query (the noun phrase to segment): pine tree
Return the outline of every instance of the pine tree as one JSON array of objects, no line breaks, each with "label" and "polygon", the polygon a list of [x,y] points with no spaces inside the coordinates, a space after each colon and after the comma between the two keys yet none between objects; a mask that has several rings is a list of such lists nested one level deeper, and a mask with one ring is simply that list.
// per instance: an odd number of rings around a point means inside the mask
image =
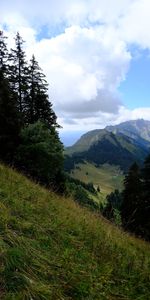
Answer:
[{"label": "pine tree", "polygon": [[16,93],[17,96],[18,108],[21,115],[21,118],[24,118],[25,108],[25,102],[28,95],[28,86],[27,73],[28,69],[24,51],[23,48],[23,44],[24,42],[18,32],[15,39],[15,49],[11,49],[11,51],[9,55],[9,80],[12,91]]},{"label": "pine tree", "polygon": [[18,143],[20,127],[19,118],[17,108],[16,98],[14,94],[15,93],[11,93],[10,86],[7,78],[8,66],[7,62],[8,60],[8,54],[6,42],[5,43],[6,38],[0,30],[0,159],[5,162],[12,163],[14,155],[14,153]]},{"label": "pine tree", "polygon": [[130,168],[128,173],[125,177],[124,183],[123,200],[121,208],[121,214],[122,218],[123,226],[130,231],[137,233],[139,233],[139,229],[140,223],[139,224],[140,211],[142,203],[141,194],[141,187],[140,170],[137,164],[135,162]]},{"label": "pine tree", "polygon": [[20,128],[19,118],[17,109],[17,105],[14,96],[14,94],[11,94],[11,90],[10,89],[8,80],[5,78],[2,72],[0,72],[0,159],[8,163],[13,163],[14,154],[17,146],[18,145]]},{"label": "pine tree", "polygon": [[38,64],[38,63],[35,59],[34,55],[33,54],[31,61],[30,60],[31,63],[29,67],[29,74],[28,72],[29,80],[29,96],[27,102],[26,117],[26,121],[28,124],[32,124],[38,121],[38,120],[42,121],[50,128],[51,126],[58,127],[56,120],[57,119],[55,114],[52,108],[52,105],[50,101],[49,103],[48,92],[48,85],[45,76],[42,71]]},{"label": "pine tree", "polygon": [[148,155],[146,159],[145,158],[144,167],[142,171],[143,187],[143,189],[148,196],[150,197],[150,155]]},{"label": "pine tree", "polygon": [[143,169],[142,170],[142,204],[140,217],[141,231],[141,235],[146,239],[150,240],[150,155],[148,155],[148,156],[145,160]]},{"label": "pine tree", "polygon": [[8,53],[7,46],[5,40],[6,42],[6,37],[4,36],[2,31],[0,31],[0,67],[1,75],[2,73],[5,77],[7,72],[8,66],[7,62],[8,60]]},{"label": "pine tree", "polygon": [[0,159],[8,163],[13,163],[28,174],[45,184],[54,186],[58,184],[60,187],[60,180],[62,184],[63,152],[63,147],[56,129],[60,126],[56,122],[57,118],[52,108],[52,105],[48,97],[48,85],[44,75],[33,55],[30,66],[28,68],[25,58],[25,53],[23,50],[23,41],[18,32],[15,40],[16,44],[16,48],[11,50],[9,57],[3,35],[0,32]]}]

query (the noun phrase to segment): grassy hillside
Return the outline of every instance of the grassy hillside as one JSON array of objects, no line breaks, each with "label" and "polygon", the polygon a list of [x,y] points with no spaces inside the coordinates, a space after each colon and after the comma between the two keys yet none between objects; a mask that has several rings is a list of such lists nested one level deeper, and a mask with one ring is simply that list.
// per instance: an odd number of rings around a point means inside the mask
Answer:
[{"label": "grassy hillside", "polygon": [[79,207],[72,200],[59,197],[55,194],[44,189],[5,167],[0,166],[0,299],[11,300],[38,300],[42,299],[55,300],[72,299],[105,300],[125,299],[148,300],[150,289],[150,246],[146,243],[131,237],[112,226],[102,218],[93,214],[87,210]]},{"label": "grassy hillside", "polygon": [[99,167],[96,167],[95,165],[88,163],[84,164],[80,164],[76,165],[76,168],[71,171],[71,176],[80,180],[87,183],[89,182],[93,182],[94,186],[97,187],[99,186],[102,194],[105,196],[110,193],[116,189],[122,190],[123,186],[123,180],[124,176],[123,176],[122,172],[118,166],[112,166],[108,164],[105,164]]}]

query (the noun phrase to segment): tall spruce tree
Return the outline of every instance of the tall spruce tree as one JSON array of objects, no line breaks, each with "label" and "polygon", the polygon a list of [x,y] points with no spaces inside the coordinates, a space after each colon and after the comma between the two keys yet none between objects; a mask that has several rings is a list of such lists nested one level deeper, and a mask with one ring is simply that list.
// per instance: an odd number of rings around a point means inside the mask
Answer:
[{"label": "tall spruce tree", "polygon": [[23,49],[23,44],[24,42],[19,33],[17,33],[15,40],[15,49],[11,49],[9,56],[9,80],[11,89],[17,96],[17,98],[18,108],[21,115],[22,121],[23,121],[26,108],[26,104],[25,104],[27,96],[28,96],[28,79],[27,81],[28,75],[28,69],[24,50]]},{"label": "tall spruce tree", "polygon": [[15,166],[23,170],[28,174],[45,184],[53,186],[53,187],[58,184],[60,190],[60,180],[62,183],[63,174],[62,170],[63,166],[63,146],[60,141],[57,129],[59,126],[57,123],[57,118],[52,108],[52,105],[48,97],[48,85],[46,81],[45,76],[39,66],[33,55],[30,66],[27,66],[25,58],[25,53],[23,49],[23,41],[18,32],[15,40],[16,44],[16,48],[11,50],[9,57],[4,37],[1,32],[0,37],[0,159],[9,163],[15,163]]},{"label": "tall spruce tree", "polygon": [[56,121],[57,118],[52,108],[52,105],[48,97],[48,86],[45,75],[43,74],[42,70],[39,66],[38,62],[35,59],[34,54],[31,59],[28,73],[29,81],[29,95],[27,99],[28,99],[26,105],[26,120],[28,124],[32,124],[40,120],[41,121],[45,123],[50,129],[51,126],[55,127],[59,127]]},{"label": "tall spruce tree", "polygon": [[7,66],[8,54],[7,47],[5,42],[6,38],[4,36],[2,32],[0,32],[0,159],[5,162],[12,163],[13,161],[14,154],[18,143],[19,137],[20,126],[16,100],[14,93],[11,93],[10,86],[7,78],[8,64]]},{"label": "tall spruce tree", "polygon": [[0,31],[0,67],[1,75],[2,73],[5,77],[7,73],[8,66],[7,61],[8,63],[8,51],[6,43],[6,38],[3,33],[4,32]]},{"label": "tall spruce tree", "polygon": [[150,240],[150,156],[149,154],[145,160],[144,165],[144,166],[142,170],[142,205],[140,218],[141,228],[141,235],[146,239]]},{"label": "tall spruce tree", "polygon": [[142,175],[143,185],[143,189],[149,198],[150,198],[150,156],[149,154],[145,160],[144,164],[144,168],[142,170]]},{"label": "tall spruce tree", "polygon": [[139,225],[140,212],[142,204],[141,197],[141,187],[140,170],[137,164],[135,162],[130,168],[128,173],[125,177],[124,184],[123,198],[122,202],[121,211],[122,221],[124,228],[135,233],[139,233],[139,229],[140,223]]}]

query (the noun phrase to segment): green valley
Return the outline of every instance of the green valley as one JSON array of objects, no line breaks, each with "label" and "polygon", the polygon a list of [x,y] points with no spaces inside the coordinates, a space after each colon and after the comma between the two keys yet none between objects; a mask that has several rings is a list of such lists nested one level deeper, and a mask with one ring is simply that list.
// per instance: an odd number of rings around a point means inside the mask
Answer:
[{"label": "green valley", "polygon": [[94,184],[95,188],[99,187],[102,194],[106,195],[110,193],[116,189],[122,190],[124,177],[123,173],[118,166],[106,164],[102,165],[98,167],[93,164],[87,162],[85,163],[81,163],[76,165],[74,169],[70,173],[72,177],[80,180],[86,183],[91,182]]}]

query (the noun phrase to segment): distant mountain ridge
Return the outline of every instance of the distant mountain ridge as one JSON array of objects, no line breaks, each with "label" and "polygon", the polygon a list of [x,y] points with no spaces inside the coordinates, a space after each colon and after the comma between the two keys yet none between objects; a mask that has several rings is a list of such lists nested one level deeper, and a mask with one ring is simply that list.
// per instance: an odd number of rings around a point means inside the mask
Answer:
[{"label": "distant mountain ridge", "polygon": [[112,126],[108,126],[105,128],[106,130],[114,133],[115,134],[119,133],[123,133],[123,134],[136,140],[139,138],[141,138],[141,140],[150,142],[150,121],[147,121],[143,119],[137,119],[139,120],[128,121],[121,123],[118,125]]},{"label": "distant mountain ridge", "polygon": [[98,165],[106,163],[118,165],[125,171],[128,169],[131,164],[135,161],[140,164],[141,164],[150,151],[150,121],[146,121],[142,119],[139,120],[129,121],[113,126],[108,126],[103,129],[98,129],[90,131],[83,135],[73,146],[66,149],[66,154],[70,155],[70,163],[72,159],[75,163],[82,160],[86,160],[93,163]]}]

